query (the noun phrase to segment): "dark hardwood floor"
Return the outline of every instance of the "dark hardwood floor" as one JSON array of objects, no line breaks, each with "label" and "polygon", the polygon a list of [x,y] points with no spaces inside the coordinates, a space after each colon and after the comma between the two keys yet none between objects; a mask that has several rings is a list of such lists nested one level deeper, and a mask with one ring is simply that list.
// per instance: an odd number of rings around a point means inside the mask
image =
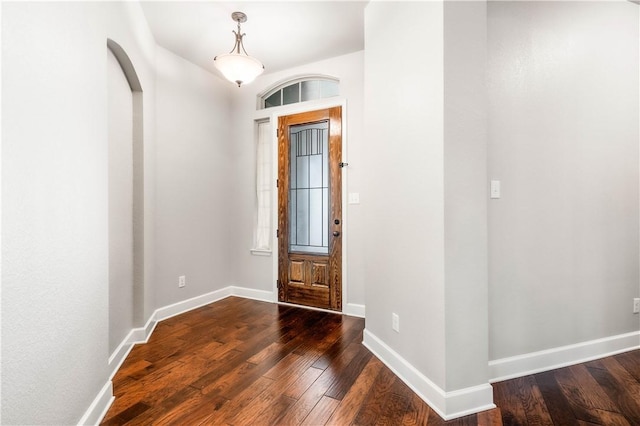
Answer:
[{"label": "dark hardwood floor", "polygon": [[494,384],[495,402],[501,408],[445,422],[361,344],[364,319],[232,297],[223,300],[159,323],[148,343],[135,346],[114,378],[115,401],[101,423],[107,425],[299,425],[502,425],[618,425],[640,425],[640,350],[577,366]]},{"label": "dark hardwood floor", "polygon": [[494,384],[494,400],[501,410],[504,425],[584,425],[640,425],[640,349],[611,357]]}]

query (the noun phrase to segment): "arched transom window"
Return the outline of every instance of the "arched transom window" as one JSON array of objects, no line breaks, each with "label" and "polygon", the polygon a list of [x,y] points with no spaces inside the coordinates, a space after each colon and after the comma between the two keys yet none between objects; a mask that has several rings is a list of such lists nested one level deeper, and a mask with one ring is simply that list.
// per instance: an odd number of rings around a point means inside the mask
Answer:
[{"label": "arched transom window", "polygon": [[286,82],[269,91],[264,95],[260,97],[259,109],[263,109],[308,101],[333,97],[339,95],[339,80],[327,77],[309,77]]}]

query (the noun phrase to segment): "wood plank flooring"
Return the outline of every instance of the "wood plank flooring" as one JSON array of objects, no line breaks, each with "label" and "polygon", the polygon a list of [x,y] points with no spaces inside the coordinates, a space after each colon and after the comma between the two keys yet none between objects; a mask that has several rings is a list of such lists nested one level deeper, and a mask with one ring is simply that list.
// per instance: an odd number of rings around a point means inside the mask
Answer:
[{"label": "wood plank flooring", "polygon": [[534,425],[579,425],[640,424],[640,351],[551,372],[494,384],[495,403],[501,408],[445,422],[384,365],[362,345],[363,319],[238,298],[230,297],[223,300],[159,323],[148,343],[134,347],[113,380],[116,399],[103,420],[103,425],[358,425]]},{"label": "wood plank flooring", "polygon": [[503,425],[577,425],[581,426],[594,425],[640,425],[640,350],[635,350],[603,359],[493,384],[495,403],[501,408]]}]

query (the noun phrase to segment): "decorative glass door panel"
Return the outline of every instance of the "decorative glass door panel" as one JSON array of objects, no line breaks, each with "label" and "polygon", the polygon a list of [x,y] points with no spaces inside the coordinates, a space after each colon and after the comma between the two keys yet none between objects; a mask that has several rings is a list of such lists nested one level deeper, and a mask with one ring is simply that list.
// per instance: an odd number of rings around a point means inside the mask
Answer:
[{"label": "decorative glass door panel", "polygon": [[291,126],[289,135],[290,141],[289,206],[290,213],[289,242],[289,252],[305,253],[329,254],[329,196],[328,135],[329,126],[327,121],[317,123]]}]

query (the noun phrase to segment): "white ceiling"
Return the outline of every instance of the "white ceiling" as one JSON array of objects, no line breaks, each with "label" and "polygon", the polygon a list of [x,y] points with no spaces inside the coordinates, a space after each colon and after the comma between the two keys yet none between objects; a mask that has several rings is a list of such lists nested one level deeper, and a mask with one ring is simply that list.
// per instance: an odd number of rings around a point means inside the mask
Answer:
[{"label": "white ceiling", "polygon": [[364,49],[364,8],[367,1],[194,1],[142,1],[141,5],[156,41],[159,45],[188,60],[219,75],[213,65],[213,59],[216,55],[229,52],[233,47],[235,40],[232,31],[236,29],[236,24],[231,18],[232,11],[240,11],[246,13],[249,19],[242,26],[242,32],[246,34],[243,42],[248,54],[255,57],[264,63],[266,73],[272,72]]}]

